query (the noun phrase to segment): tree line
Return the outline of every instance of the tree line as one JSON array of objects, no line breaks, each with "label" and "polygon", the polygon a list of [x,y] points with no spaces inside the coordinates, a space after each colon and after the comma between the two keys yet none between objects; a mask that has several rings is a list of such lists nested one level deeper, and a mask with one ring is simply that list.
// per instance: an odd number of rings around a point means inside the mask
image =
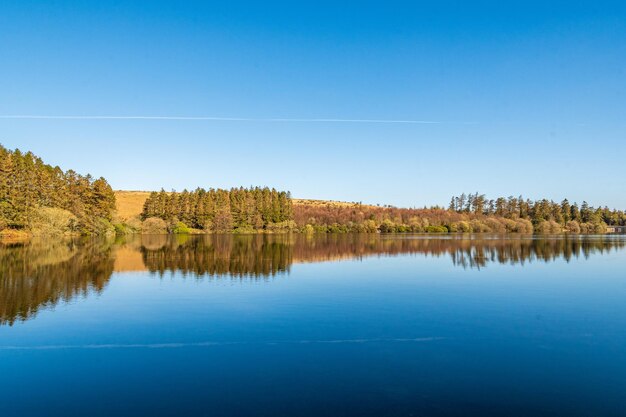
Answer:
[{"label": "tree line", "polygon": [[46,164],[31,152],[24,153],[19,150],[9,150],[0,145],[0,229],[31,229],[44,228],[54,223],[61,223],[69,231],[84,233],[98,233],[111,227],[110,223],[115,207],[115,197],[112,189],[104,178],[93,179],[90,175],[83,176],[72,170],[64,171],[59,167]]},{"label": "tree line", "polygon": [[572,203],[565,199],[559,203],[551,200],[543,199],[534,201],[521,197],[500,197],[496,199],[488,199],[484,194],[474,193],[452,197],[448,209],[457,213],[470,213],[480,216],[496,216],[508,219],[525,219],[531,221],[537,231],[546,232],[557,232],[563,230],[576,233],[585,232],[605,232],[607,224],[621,226],[626,225],[626,212],[605,207],[594,208],[585,201],[579,206],[576,202]]},{"label": "tree line", "polygon": [[199,188],[193,191],[171,192],[162,191],[151,193],[144,205],[141,217],[145,222],[151,219],[160,219],[168,223],[170,230],[179,231],[189,228],[197,229],[209,232],[228,232],[233,231],[240,232],[264,230],[282,230],[292,228],[293,208],[290,192],[280,191],[266,187],[257,187],[245,188],[241,187],[228,190],[222,189],[207,189]]},{"label": "tree line", "polygon": [[197,189],[193,191],[152,192],[145,202],[140,218],[127,219],[126,223],[115,220],[115,195],[104,177],[96,179],[46,164],[31,152],[23,153],[19,150],[9,151],[0,145],[0,231],[26,230],[31,233],[48,234],[65,233],[99,234],[113,232],[124,233],[200,233],[223,232],[249,233],[258,231],[277,232],[287,231],[337,233],[353,232],[364,233],[471,233],[511,233],[605,233],[608,225],[626,226],[626,212],[605,207],[593,207],[584,202],[580,205],[564,200],[559,203],[545,199],[533,201],[519,197],[488,199],[483,193],[463,194],[451,198],[449,207],[413,208],[380,207],[371,205],[304,201],[294,205],[290,193],[264,187],[221,189]]},{"label": "tree line", "polygon": [[372,206],[359,203],[341,204],[330,202],[313,204],[305,203],[294,206],[294,221],[302,231],[340,233],[352,232],[415,233],[545,233],[606,233],[607,225],[626,225],[626,212],[603,207],[595,208],[584,202],[580,205],[564,200],[560,203],[545,199],[533,201],[519,197],[488,199],[482,194],[475,193],[452,197],[448,208],[435,206],[428,208],[398,208],[390,206]]}]

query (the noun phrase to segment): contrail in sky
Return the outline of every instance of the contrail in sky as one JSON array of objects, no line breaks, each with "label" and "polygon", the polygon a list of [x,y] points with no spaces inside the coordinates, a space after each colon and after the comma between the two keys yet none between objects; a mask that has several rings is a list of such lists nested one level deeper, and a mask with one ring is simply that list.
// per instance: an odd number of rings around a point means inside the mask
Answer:
[{"label": "contrail in sky", "polygon": [[282,122],[321,123],[359,123],[382,124],[474,124],[466,122],[448,122],[425,120],[404,120],[382,119],[349,119],[327,118],[258,118],[236,117],[188,116],[93,116],[63,115],[59,116],[47,115],[0,115],[0,119],[38,119],[61,120],[168,120],[191,121],[215,121],[238,122]]},{"label": "contrail in sky", "polygon": [[[445,121],[408,119],[359,119],[337,118],[263,118],[241,117],[201,116],[142,116],[138,115],[132,116],[110,115],[0,115],[0,120],[4,119],[27,120],[112,120],[179,121],[206,121],[229,122],[294,123],[319,123],[374,124],[404,124],[427,125],[478,125],[484,123],[473,121],[459,121],[449,120]],[[570,123],[575,126],[588,127],[588,123]],[[497,124],[511,124],[504,122],[491,122]]]}]

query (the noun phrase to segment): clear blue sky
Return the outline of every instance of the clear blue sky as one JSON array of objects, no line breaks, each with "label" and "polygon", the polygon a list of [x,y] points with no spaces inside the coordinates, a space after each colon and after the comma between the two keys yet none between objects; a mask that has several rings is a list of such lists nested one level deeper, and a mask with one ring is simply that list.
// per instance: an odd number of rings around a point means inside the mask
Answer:
[{"label": "clear blue sky", "polygon": [[[22,119],[0,118],[0,143],[7,147],[31,150],[56,166],[107,178],[115,189],[173,189],[265,185],[291,190],[294,196],[410,206],[448,203],[450,195],[478,191],[492,197],[522,194],[532,198],[570,199],[626,209],[626,7],[618,2],[499,2],[366,2],[273,2],[53,1],[4,0],[0,4],[0,115],[77,116],[164,116],[241,118],[262,120]],[[310,119],[417,120],[438,122],[429,124],[306,121]],[[298,121],[267,121],[278,118]]]}]

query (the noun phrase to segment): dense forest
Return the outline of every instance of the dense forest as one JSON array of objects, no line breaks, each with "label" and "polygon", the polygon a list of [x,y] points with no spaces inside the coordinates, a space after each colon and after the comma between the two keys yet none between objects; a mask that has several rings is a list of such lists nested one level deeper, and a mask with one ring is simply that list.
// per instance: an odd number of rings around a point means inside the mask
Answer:
[{"label": "dense forest", "polygon": [[[249,232],[263,230],[277,231],[293,229],[293,206],[290,193],[265,187],[243,188],[221,189],[212,189],[206,190],[199,188],[194,191],[170,192],[161,191],[152,193],[145,202],[142,215],[142,220],[159,219],[165,221],[171,231],[181,232],[191,228],[209,232]],[[152,221],[152,228],[158,224]]]},{"label": "dense forest", "polygon": [[44,233],[50,232],[101,233],[112,230],[111,221],[115,206],[115,196],[110,186],[104,178],[95,179],[88,175],[83,176],[71,170],[65,171],[58,167],[49,166],[30,152],[23,153],[19,150],[12,151],[0,146],[0,229],[26,230]]}]

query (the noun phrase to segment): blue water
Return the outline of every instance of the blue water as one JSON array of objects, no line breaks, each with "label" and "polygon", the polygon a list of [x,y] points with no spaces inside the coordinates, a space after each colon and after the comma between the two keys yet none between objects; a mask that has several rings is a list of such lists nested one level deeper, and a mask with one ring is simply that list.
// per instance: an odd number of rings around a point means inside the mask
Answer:
[{"label": "blue water", "polygon": [[[168,243],[160,248],[138,242],[98,246],[106,254],[98,264],[86,267],[80,243],[63,257],[61,270],[34,257],[38,250],[18,247],[4,248],[6,258],[35,265],[30,272],[16,267],[3,270],[1,301],[38,307],[22,317],[5,308],[0,331],[0,416],[167,416],[190,415],[223,416],[469,416],[626,416],[626,241],[621,238],[591,238],[588,250],[570,248],[557,237],[548,242],[554,248],[547,257],[538,238],[503,241],[433,240],[391,251],[383,240],[425,237],[375,237],[361,245],[316,239],[274,240],[216,243],[208,240]],[[492,258],[478,266],[458,263],[458,252],[477,254],[486,248]],[[146,267],[126,268],[116,253],[120,247]],[[107,276],[103,285],[89,285],[91,269]],[[228,267],[207,273],[207,262],[196,259],[211,254],[210,267],[221,261]],[[512,250],[526,255],[514,260],[497,258]],[[271,259],[272,266],[259,273],[255,266]],[[166,253],[156,266],[151,260]]]}]

